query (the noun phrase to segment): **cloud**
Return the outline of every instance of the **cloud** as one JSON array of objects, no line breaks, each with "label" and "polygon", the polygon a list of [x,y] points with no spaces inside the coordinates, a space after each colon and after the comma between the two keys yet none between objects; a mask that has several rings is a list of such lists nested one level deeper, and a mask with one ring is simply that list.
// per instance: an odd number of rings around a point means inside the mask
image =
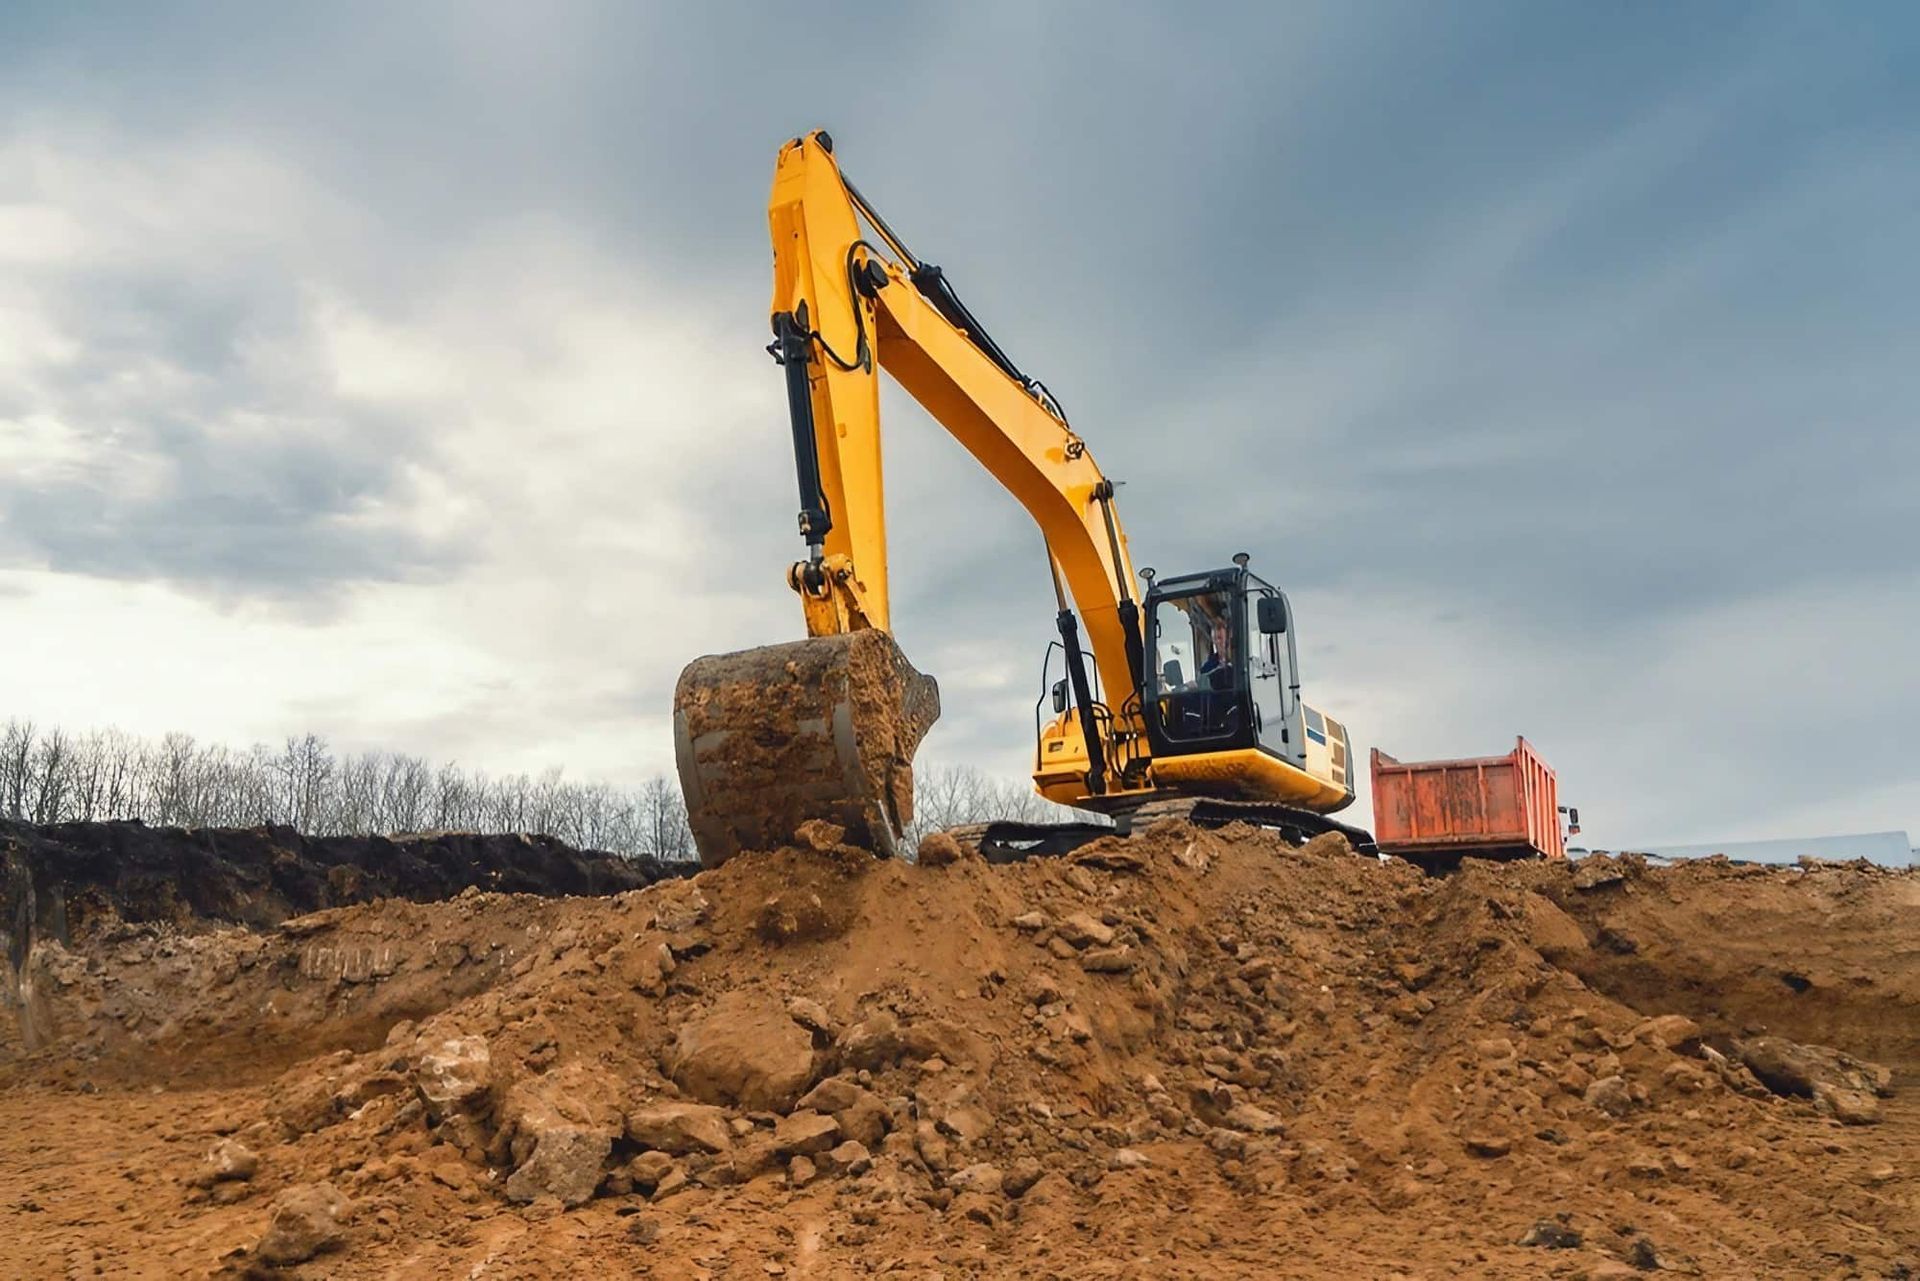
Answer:
[{"label": "cloud", "polygon": [[[75,227],[14,264],[24,288],[10,323],[41,340],[12,348],[0,458],[10,615],[37,632],[7,683],[7,703],[49,720],[70,719],[256,739],[310,726],[349,741],[460,755],[491,768],[565,766],[612,776],[651,772],[671,763],[665,711],[678,656],[767,636],[785,599],[771,533],[787,524],[785,465],[736,469],[738,456],[767,457],[761,436],[783,411],[778,378],[764,377],[757,346],[734,355],[711,311],[634,263],[597,253],[567,225],[539,219],[503,219],[435,252],[404,298],[370,285],[359,258],[399,253],[364,210],[327,199],[257,154],[146,154],[133,170],[116,159],[133,146],[63,134],[56,174],[41,173],[15,205],[41,224]],[[741,543],[726,514],[735,501],[769,514]],[[227,277],[213,244],[249,242],[250,265]],[[315,223],[292,215],[310,198],[339,254],[314,252]],[[108,211],[138,208],[134,230]],[[772,567],[755,580],[738,570],[749,562]]]},{"label": "cloud", "polygon": [[325,226],[350,237],[366,228],[282,163],[227,147],[138,149],[90,130],[40,123],[0,147],[0,171],[10,175],[5,210],[9,296],[4,329],[26,337],[6,358],[5,454],[15,465],[0,474],[0,540],[13,560],[59,571],[303,600],[345,582],[442,574],[455,552],[419,537],[393,513],[406,499],[401,461],[424,446],[425,426],[334,395],[313,350],[312,275],[327,270],[308,239]]},{"label": "cloud", "polygon": [[[1560,769],[1594,836],[1622,843],[1912,825],[1920,690],[1875,654],[1911,635],[1916,285],[1912,94],[1876,28],[1788,8],[1668,15],[1654,41],[1637,15],[1561,11],[1379,15],[1349,6],[1251,6],[1193,15],[1078,7],[826,8],[803,31],[732,10],[570,5],[533,21],[509,5],[99,17],[42,8],[0,22],[0,588],[0,625],[35,638],[30,661],[0,674],[0,703],[51,720],[265,739],[305,728],[500,770],[551,766],[624,780],[668,763],[667,691],[686,658],[798,634],[782,571],[797,553],[782,386],[765,355],[765,189],[775,145],[814,123],[833,127],[850,172],[1024,364],[1058,391],[1119,491],[1136,561],[1175,574],[1245,551],[1295,598],[1309,697],[1400,757],[1494,753],[1525,732]],[[885,397],[896,626],[911,656],[943,680],[948,710],[929,753],[1022,771],[1054,608],[1039,540],[1023,512],[904,395]]]}]

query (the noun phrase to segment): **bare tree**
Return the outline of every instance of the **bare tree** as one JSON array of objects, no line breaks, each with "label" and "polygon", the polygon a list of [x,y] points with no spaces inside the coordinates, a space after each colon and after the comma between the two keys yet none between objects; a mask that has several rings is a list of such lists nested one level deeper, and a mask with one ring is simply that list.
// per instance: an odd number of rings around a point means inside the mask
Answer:
[{"label": "bare tree", "polygon": [[68,770],[68,796],[60,809],[65,818],[89,822],[98,816],[105,763],[103,736],[97,732],[91,732],[78,739],[74,745],[71,764]]},{"label": "bare tree", "polygon": [[678,788],[664,776],[654,776],[642,787],[640,798],[640,850],[662,860],[686,859],[693,856],[693,844],[684,801]]},{"label": "bare tree", "polygon": [[932,831],[969,824],[1003,821],[1041,823],[1086,820],[1099,821],[1099,816],[1051,803],[1037,794],[1026,780],[1014,780],[990,775],[970,765],[933,762],[915,766],[914,815],[905,835],[911,848]]},{"label": "bare tree", "polygon": [[395,755],[388,758],[381,782],[381,816],[387,831],[408,831],[417,829],[426,823],[433,774],[425,761],[415,757]]},{"label": "bare tree", "polygon": [[[695,856],[685,803],[672,777],[655,776],[630,789],[599,782],[569,782],[558,767],[537,775],[490,776],[450,762],[436,767],[417,757],[373,751],[337,756],[325,739],[313,734],[289,736],[277,750],[258,743],[242,752],[177,733],[146,741],[113,729],[75,735],[15,719],[0,727],[0,813],[41,823],[118,817],[182,826],[251,826],[281,822],[309,834],[357,834],[437,829],[542,832],[582,847],[677,861]],[[1050,821],[1075,814],[1038,798],[1024,780],[1002,779],[966,765],[928,763],[916,771],[915,815],[907,834],[910,845],[938,828],[998,820]]]},{"label": "bare tree", "polygon": [[131,816],[135,805],[135,792],[137,773],[137,745],[131,737],[116,729],[110,729],[100,734],[103,779],[101,791],[102,799],[100,817],[109,818]]},{"label": "bare tree", "polygon": [[36,732],[31,721],[10,720],[0,741],[0,802],[9,816],[18,819],[26,818],[29,811],[28,793],[32,772]]},{"label": "bare tree", "polygon": [[150,811],[157,821],[169,824],[190,823],[193,798],[196,747],[191,735],[175,732],[164,736],[156,752],[150,756],[145,770]]},{"label": "bare tree", "polygon": [[289,736],[275,766],[282,777],[285,791],[284,819],[292,826],[302,831],[316,831],[320,829],[326,802],[335,799],[327,793],[337,782],[335,763],[325,741],[310,733],[303,736]]},{"label": "bare tree", "polygon": [[42,738],[33,754],[31,787],[33,795],[30,811],[34,822],[53,822],[65,810],[66,794],[70,783],[71,745],[65,733],[56,728]]}]

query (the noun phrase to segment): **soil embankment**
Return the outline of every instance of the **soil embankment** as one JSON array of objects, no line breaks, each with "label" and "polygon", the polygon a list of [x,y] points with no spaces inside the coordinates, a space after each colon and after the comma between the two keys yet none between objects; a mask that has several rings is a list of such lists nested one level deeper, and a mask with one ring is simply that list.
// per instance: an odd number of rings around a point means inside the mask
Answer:
[{"label": "soil embankment", "polygon": [[[355,1040],[362,1017],[331,1007],[288,1012],[236,976],[271,956],[310,978],[332,973],[351,986],[392,965],[396,946],[459,947],[438,914],[404,924],[343,922],[337,930],[318,919],[276,934],[282,922],[331,909],[376,902],[440,903],[470,889],[541,898],[608,895],[690,872],[692,867],[577,850],[549,837],[438,832],[391,837],[306,837],[289,828],[195,829],[152,827],[133,821],[39,826],[0,820],[0,1055],[17,1041],[28,1050],[77,1036],[75,1052],[93,1058],[108,1044],[142,1044],[141,1028],[198,1027],[269,1050],[284,1028],[296,1053],[312,1034],[322,1047]],[[222,1001],[236,1009],[257,998],[263,1012],[249,1021],[207,1012]],[[192,1044],[186,1059],[205,1059],[207,1046]],[[283,946],[294,938],[306,940],[294,957]],[[395,986],[388,985],[381,1007],[394,1002]],[[269,968],[250,977],[277,983]],[[455,990],[475,981],[462,974]]]},{"label": "soil embankment", "polygon": [[58,1034],[40,1048],[0,1047],[0,1274],[389,1276],[918,1277],[1354,1277],[1910,1276],[1920,1264],[1920,1125],[1913,1030],[1920,985],[1919,877],[1862,867],[1650,869],[1600,860],[1569,867],[1470,866],[1445,880],[1354,857],[1326,838],[1301,851],[1245,828],[1207,834],[1177,823],[1061,858],[1005,866],[879,862],[815,827],[808,848],[745,855],[700,876],[595,898],[542,899],[473,890],[436,904],[386,901],[328,909],[262,929],[101,931],[37,948]]}]

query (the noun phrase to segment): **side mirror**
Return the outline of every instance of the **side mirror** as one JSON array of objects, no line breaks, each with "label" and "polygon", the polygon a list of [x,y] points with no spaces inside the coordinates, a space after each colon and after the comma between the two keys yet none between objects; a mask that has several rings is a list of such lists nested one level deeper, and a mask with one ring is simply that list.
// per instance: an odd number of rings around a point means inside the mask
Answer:
[{"label": "side mirror", "polygon": [[1064,714],[1067,708],[1068,698],[1068,682],[1065,678],[1055,681],[1051,689],[1051,697],[1052,707],[1055,714]]},{"label": "side mirror", "polygon": [[1261,596],[1257,603],[1257,619],[1258,629],[1262,634],[1271,635],[1285,633],[1288,628],[1287,606],[1283,596]]},{"label": "side mirror", "polygon": [[1170,689],[1177,688],[1184,683],[1182,669],[1178,660],[1169,660],[1163,664],[1162,677],[1163,686]]}]

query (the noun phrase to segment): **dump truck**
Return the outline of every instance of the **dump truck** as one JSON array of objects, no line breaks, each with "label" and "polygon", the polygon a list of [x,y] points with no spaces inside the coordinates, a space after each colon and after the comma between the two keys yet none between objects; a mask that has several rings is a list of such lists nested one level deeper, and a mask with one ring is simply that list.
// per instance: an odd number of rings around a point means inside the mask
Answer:
[{"label": "dump truck", "polygon": [[1577,813],[1559,806],[1556,773],[1524,737],[1517,737],[1513,750],[1504,755],[1474,758],[1402,762],[1376,748],[1371,753],[1375,840],[1379,851],[1406,859],[1430,870],[1444,870],[1469,857],[1498,860],[1565,858],[1565,837],[1559,817],[1566,812],[1577,832]]}]

